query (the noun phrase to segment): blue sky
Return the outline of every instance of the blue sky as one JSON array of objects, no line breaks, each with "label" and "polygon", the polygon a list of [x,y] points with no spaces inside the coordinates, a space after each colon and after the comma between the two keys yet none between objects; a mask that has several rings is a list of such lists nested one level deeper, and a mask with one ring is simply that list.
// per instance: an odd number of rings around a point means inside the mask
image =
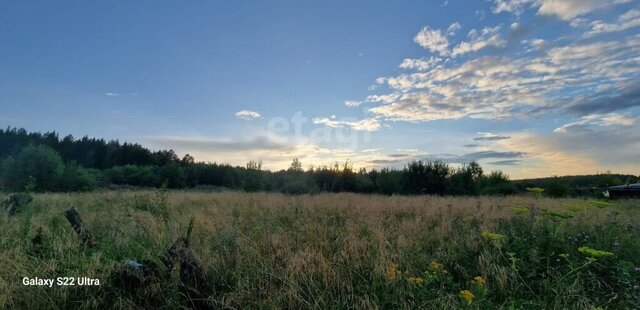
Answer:
[{"label": "blue sky", "polygon": [[200,160],[242,164],[249,160],[262,160],[268,169],[284,168],[296,156],[307,166],[350,160],[356,167],[401,167],[412,159],[441,159],[455,164],[477,159],[488,169],[502,169],[515,178],[613,171],[640,174],[640,128],[638,124],[640,88],[637,82],[640,69],[640,2],[628,0],[510,0],[478,1],[439,1],[111,1],[107,3],[72,1],[0,1],[0,125],[82,136],[86,135],[141,143],[154,149],[173,148],[180,154],[190,153]]}]

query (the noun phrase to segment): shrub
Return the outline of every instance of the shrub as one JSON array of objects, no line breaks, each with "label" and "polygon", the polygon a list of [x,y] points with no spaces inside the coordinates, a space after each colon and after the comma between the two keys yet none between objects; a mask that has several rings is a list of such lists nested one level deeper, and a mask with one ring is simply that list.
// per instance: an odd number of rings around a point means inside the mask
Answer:
[{"label": "shrub", "polygon": [[481,178],[481,183],[482,189],[481,193],[487,195],[509,195],[517,193],[517,188],[510,182],[508,176],[501,171],[492,171],[489,175]]},{"label": "shrub", "polygon": [[569,195],[571,191],[571,189],[568,185],[563,183],[559,180],[558,181],[556,177],[556,180],[555,180],[545,187],[545,194],[552,197],[563,197]]},{"label": "shrub", "polygon": [[14,158],[10,157],[3,161],[2,176],[4,187],[9,190],[16,191],[24,190],[29,184],[33,184],[33,190],[40,191],[51,191],[59,188],[58,183],[63,173],[64,165],[61,158],[54,150],[49,147],[41,145],[29,145],[21,150]]},{"label": "shrub", "polygon": [[64,191],[90,191],[95,189],[97,180],[96,179],[96,172],[77,166],[74,164],[70,164],[65,166],[62,175],[62,177],[59,183],[59,188]]}]

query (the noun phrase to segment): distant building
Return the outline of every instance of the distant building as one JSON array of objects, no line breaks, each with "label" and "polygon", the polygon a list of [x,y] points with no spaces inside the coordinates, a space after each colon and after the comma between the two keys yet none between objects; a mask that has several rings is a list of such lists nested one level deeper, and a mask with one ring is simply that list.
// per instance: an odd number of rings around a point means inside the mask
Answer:
[{"label": "distant building", "polygon": [[631,184],[615,186],[608,187],[604,195],[608,194],[609,197],[614,198],[640,198],[640,183],[634,183],[636,184]]}]

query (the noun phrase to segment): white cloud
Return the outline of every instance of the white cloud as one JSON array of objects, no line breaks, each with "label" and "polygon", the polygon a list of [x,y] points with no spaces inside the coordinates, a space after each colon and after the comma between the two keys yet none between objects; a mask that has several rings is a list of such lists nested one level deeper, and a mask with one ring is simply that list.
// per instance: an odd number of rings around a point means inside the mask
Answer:
[{"label": "white cloud", "polygon": [[242,110],[236,113],[235,112],[236,117],[241,118],[239,119],[250,120],[260,118],[262,117],[260,113],[254,111],[246,110]]},{"label": "white cloud", "polygon": [[347,127],[359,131],[375,131],[379,130],[382,126],[378,119],[373,118],[363,119],[358,121],[336,120],[334,116],[328,118],[314,118],[313,121],[314,124],[320,124],[335,128]]},{"label": "white cloud", "polygon": [[584,35],[588,37],[593,36],[599,34],[606,33],[623,31],[629,29],[640,26],[640,10],[636,9],[632,9],[620,16],[618,18],[616,23],[607,23],[600,21],[595,21],[591,23],[591,30]]},{"label": "white cloud", "polygon": [[539,8],[538,13],[542,15],[554,15],[564,20],[568,21],[576,17],[601,9],[623,3],[629,2],[632,0],[542,0],[538,2]]},{"label": "white cloud", "polygon": [[503,12],[513,13],[520,16],[524,10],[524,6],[531,4],[534,0],[494,0],[494,6],[492,9],[493,12],[497,14]]},{"label": "white cloud", "polygon": [[[442,61],[442,59],[438,57],[432,56],[428,59],[423,58],[421,59],[413,59],[407,58],[403,60],[399,67],[403,69],[427,70],[433,67]],[[381,82],[384,83],[384,81]]]},{"label": "white cloud", "polygon": [[448,27],[446,32],[447,36],[455,36],[457,32],[457,31],[461,29],[461,25],[459,22],[455,22]]},{"label": "white cloud", "polygon": [[377,115],[396,121],[427,121],[443,119],[458,119],[468,114],[463,107],[454,105],[440,104],[432,97],[425,93],[409,93],[401,95],[398,99],[385,102],[385,104],[369,109],[369,111]]},{"label": "white cloud", "polygon": [[119,93],[111,92],[106,92],[105,95],[108,96],[112,96],[116,97],[114,96],[119,96]]},{"label": "white cloud", "polygon": [[626,115],[621,115],[616,113],[612,113],[602,117],[602,121],[601,122],[603,126],[623,126],[627,127],[632,126],[634,125],[637,119],[637,117]]},{"label": "white cloud", "polygon": [[474,139],[472,140],[479,141],[494,141],[510,139],[512,137],[504,135],[503,135],[487,132],[478,132],[479,137],[472,138]]},{"label": "white cloud", "polygon": [[628,115],[624,115],[615,113],[610,113],[604,115],[598,114],[594,114],[581,117],[581,119],[575,122],[569,123],[555,129],[554,132],[559,133],[565,133],[569,131],[574,130],[577,128],[582,128],[592,126],[616,126],[629,127],[634,125],[638,117]]},{"label": "white cloud", "polygon": [[[507,56],[484,56],[461,62],[445,61],[431,67],[412,60],[403,61],[402,67],[416,71],[388,77],[384,80],[391,89],[390,93],[369,96],[366,101],[376,103],[369,111],[380,117],[398,121],[429,121],[443,119],[475,118],[502,119],[509,117],[523,117],[558,110],[583,115],[620,110],[636,105],[635,101],[626,100],[624,105],[606,101],[602,103],[588,103],[602,91],[612,92],[633,84],[640,69],[640,34],[614,40],[560,45],[555,41],[533,40],[527,43],[540,48],[544,45],[544,52],[534,56],[527,54],[514,54]],[[487,30],[484,34],[492,34],[495,30]]]},{"label": "white cloud", "polygon": [[541,15],[550,15],[555,16],[565,21],[569,21],[575,18],[592,12],[598,10],[624,3],[630,2],[632,0],[494,0],[493,13],[507,12],[519,15],[528,7],[533,7],[538,8],[537,13]]},{"label": "white cloud", "polygon": [[363,102],[361,101],[351,100],[347,100],[345,101],[344,102],[345,106],[350,107],[356,107],[360,106]]},{"label": "white cloud", "polygon": [[417,44],[426,49],[432,52],[436,52],[441,55],[445,56],[449,54],[448,46],[449,48],[449,42],[447,36],[439,29],[433,29],[427,26],[421,29],[419,33],[415,36],[414,40]]},{"label": "white cloud", "polygon": [[534,50],[542,50],[547,48],[548,47],[548,43],[545,40],[541,39],[533,39],[531,40],[525,40],[523,43],[530,45]]},{"label": "white cloud", "polygon": [[570,23],[570,26],[575,28],[579,28],[587,26],[589,22],[588,19],[579,17],[578,18],[574,18]]},{"label": "white cloud", "polygon": [[466,42],[462,42],[457,46],[453,50],[451,55],[454,57],[465,54],[471,52],[475,52],[480,50],[486,47],[492,46],[497,47],[503,47],[506,45],[506,41],[502,40],[500,36],[500,25],[495,27],[486,27],[479,31],[475,29],[471,30],[468,34],[470,41]]}]

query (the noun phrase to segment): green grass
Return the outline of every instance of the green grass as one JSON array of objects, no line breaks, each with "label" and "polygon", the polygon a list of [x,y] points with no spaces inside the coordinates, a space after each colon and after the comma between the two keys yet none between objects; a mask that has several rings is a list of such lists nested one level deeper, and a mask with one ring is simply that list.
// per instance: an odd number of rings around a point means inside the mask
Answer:
[{"label": "green grass", "polygon": [[[345,194],[294,195],[232,193],[111,191],[79,194],[37,194],[32,202],[15,216],[0,216],[0,308],[136,308],[140,307],[177,308],[185,304],[177,270],[142,289],[122,289],[113,277],[127,259],[161,264],[160,259],[177,238],[184,235],[190,220],[194,219],[191,247],[206,270],[207,303],[213,308],[395,308],[480,308],[536,309],[575,308],[632,309],[640,307],[640,202],[632,200],[604,204],[592,201],[523,197],[489,198],[412,197]],[[24,276],[46,278],[85,276],[100,279],[100,287],[33,287],[21,285]],[[69,207],[76,207],[99,244],[96,248],[85,248],[62,214]],[[35,249],[30,241],[42,229],[43,245]]]}]

